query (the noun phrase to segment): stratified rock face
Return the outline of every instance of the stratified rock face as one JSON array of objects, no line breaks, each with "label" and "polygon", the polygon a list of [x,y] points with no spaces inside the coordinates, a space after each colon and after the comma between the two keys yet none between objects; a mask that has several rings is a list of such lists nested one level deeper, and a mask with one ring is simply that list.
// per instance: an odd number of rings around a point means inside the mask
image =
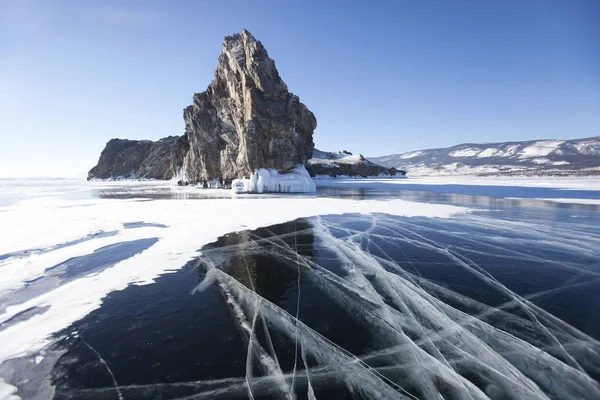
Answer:
[{"label": "stratified rock face", "polygon": [[148,155],[141,164],[135,178],[157,179],[161,179],[165,180],[172,179],[178,172],[183,164],[184,159],[189,149],[189,145],[186,136],[170,136],[154,142]]},{"label": "stratified rock face", "polygon": [[226,37],[219,58],[215,78],[204,92],[194,95],[193,104],[184,110],[185,130],[189,143],[189,150],[184,160],[183,167],[186,180],[193,182],[204,180],[221,179],[227,182],[248,175],[257,168],[271,168],[284,171],[310,160],[314,146],[312,136],[316,123],[315,116],[300,102],[298,97],[289,92],[286,85],[281,79],[273,61],[263,46],[245,29],[239,34]]},{"label": "stratified rock face", "polygon": [[88,179],[107,179],[130,178],[134,177],[141,164],[148,155],[153,142],[148,140],[139,141],[123,139],[111,139],[106,145],[101,154],[97,165],[88,172]]},{"label": "stratified rock face", "polygon": [[102,152],[97,165],[88,172],[88,180],[93,179],[170,179],[175,176],[183,163],[183,159],[189,148],[186,137],[171,136],[159,140],[155,142],[147,140],[142,141],[122,139],[111,139]]}]

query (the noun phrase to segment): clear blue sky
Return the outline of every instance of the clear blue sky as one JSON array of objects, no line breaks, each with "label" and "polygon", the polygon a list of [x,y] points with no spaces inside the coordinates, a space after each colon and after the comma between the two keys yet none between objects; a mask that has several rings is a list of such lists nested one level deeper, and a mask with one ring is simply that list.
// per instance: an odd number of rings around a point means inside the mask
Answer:
[{"label": "clear blue sky", "polygon": [[573,138],[600,135],[600,0],[563,0],[333,1],[239,1],[229,0],[199,1],[58,1],[0,0],[0,176],[35,175],[82,175],[95,164],[105,142],[112,138],[153,139],[183,133],[182,109],[191,103],[193,93],[203,91],[212,79],[223,37],[246,28],[263,42],[288,87],[315,113],[319,124],[314,136],[317,147],[324,150],[344,149],[373,156],[462,143],[551,138]]}]

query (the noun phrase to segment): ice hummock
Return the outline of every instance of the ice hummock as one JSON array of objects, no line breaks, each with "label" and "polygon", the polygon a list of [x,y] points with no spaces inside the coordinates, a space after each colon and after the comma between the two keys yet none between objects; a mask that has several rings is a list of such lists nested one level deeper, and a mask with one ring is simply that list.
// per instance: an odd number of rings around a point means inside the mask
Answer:
[{"label": "ice hummock", "polygon": [[274,169],[259,168],[251,174],[249,178],[236,179],[232,181],[232,190],[237,193],[243,193],[254,192],[259,193],[272,192],[295,193],[305,193],[316,192],[316,185],[303,165],[298,164],[294,169],[286,173],[282,173]]}]

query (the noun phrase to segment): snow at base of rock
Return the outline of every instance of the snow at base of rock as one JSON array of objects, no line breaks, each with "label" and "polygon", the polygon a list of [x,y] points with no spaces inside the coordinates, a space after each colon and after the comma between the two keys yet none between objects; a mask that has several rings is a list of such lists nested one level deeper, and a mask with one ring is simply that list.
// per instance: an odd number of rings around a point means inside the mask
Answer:
[{"label": "snow at base of rock", "polygon": [[276,170],[261,168],[252,173],[249,179],[248,178],[236,179],[232,181],[232,190],[237,193],[243,193],[254,192],[258,193],[271,192],[294,193],[316,192],[316,186],[304,166],[298,164],[293,170],[287,173],[281,173]]},{"label": "snow at base of rock", "polygon": [[17,388],[5,382],[4,379],[0,378],[0,399],[5,400],[18,400],[22,399],[20,397],[16,395],[17,391]]}]

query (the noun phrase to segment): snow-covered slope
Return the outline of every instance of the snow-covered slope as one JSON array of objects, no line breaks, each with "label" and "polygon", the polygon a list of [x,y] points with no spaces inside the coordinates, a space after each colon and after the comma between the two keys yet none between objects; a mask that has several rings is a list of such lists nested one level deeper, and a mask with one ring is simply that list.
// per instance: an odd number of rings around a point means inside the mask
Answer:
[{"label": "snow-covered slope", "polygon": [[406,170],[411,176],[436,175],[460,175],[464,174],[487,175],[548,175],[587,174],[591,175],[600,174],[600,136],[590,138],[571,140],[546,140],[515,142],[468,144],[463,144],[448,148],[422,150],[379,157],[369,157],[369,160],[381,165]]},{"label": "snow-covered slope", "polygon": [[385,167],[374,163],[366,159],[360,154],[354,155],[348,151],[332,152],[326,152],[314,149],[313,154],[311,159],[307,161],[306,167],[311,176],[316,177],[322,176],[339,177],[345,176],[354,177],[404,177],[404,171],[400,171],[394,168]]}]

